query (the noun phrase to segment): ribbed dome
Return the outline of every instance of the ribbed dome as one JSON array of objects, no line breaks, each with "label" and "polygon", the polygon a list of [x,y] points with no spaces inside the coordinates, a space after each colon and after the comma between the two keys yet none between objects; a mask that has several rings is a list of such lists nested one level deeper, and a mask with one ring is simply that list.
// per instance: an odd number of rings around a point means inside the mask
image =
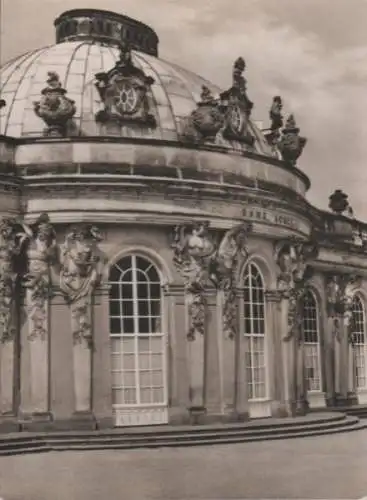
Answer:
[{"label": "ribbed dome", "polygon": [[[35,137],[43,135],[44,123],[35,113],[33,103],[40,99],[42,89],[46,87],[47,72],[53,71],[59,75],[61,84],[67,90],[67,97],[75,101],[76,113],[74,117],[75,135],[90,136],[101,136],[101,129],[95,118],[96,113],[102,109],[102,102],[94,83],[96,73],[110,70],[119,58],[118,48],[90,40],[61,43],[29,52],[5,64],[1,70],[1,81],[0,94],[7,104],[0,111],[0,134],[16,137]],[[149,97],[157,125],[155,128],[131,127],[127,126],[120,129],[119,134],[124,137],[139,137],[168,140],[178,140],[182,131],[184,121],[197,106],[204,84],[216,97],[222,90],[197,75],[178,66],[141,52],[132,51],[132,63],[154,79]],[[251,149],[259,153],[272,155],[271,149],[255,125],[250,123],[250,132],[256,139]],[[230,142],[220,139],[220,144],[229,146],[235,149],[250,148],[235,141]]]}]

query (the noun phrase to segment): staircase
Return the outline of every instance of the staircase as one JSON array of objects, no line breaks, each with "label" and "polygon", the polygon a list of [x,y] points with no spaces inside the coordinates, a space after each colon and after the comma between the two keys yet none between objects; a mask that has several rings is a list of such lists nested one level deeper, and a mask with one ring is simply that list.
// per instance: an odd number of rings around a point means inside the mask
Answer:
[{"label": "staircase", "polygon": [[344,413],[351,416],[355,416],[359,418],[360,419],[367,419],[367,405],[354,405],[356,406],[335,407],[326,409],[329,411],[343,412]]},{"label": "staircase", "polygon": [[170,447],[251,442],[297,437],[316,436],[345,432],[356,431],[367,427],[367,422],[360,421],[358,417],[335,412],[329,413],[312,413],[304,417],[277,419],[261,419],[235,424],[200,425],[190,426],[167,426],[133,427],[93,431],[74,431],[39,433],[24,432],[0,435],[0,455],[8,455],[52,451],[75,450],[96,450]]}]

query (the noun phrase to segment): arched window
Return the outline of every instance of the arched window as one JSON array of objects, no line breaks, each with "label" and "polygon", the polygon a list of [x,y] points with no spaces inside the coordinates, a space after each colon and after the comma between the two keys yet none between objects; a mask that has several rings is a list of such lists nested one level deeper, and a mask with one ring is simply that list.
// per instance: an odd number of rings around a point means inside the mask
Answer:
[{"label": "arched window", "polygon": [[304,338],[306,382],[306,387],[308,391],[320,392],[322,388],[320,354],[319,324],[318,305],[314,294],[311,290],[307,290],[303,297],[302,303],[303,309],[302,318],[303,334]]},{"label": "arched window", "polygon": [[367,347],[366,332],[366,319],[364,306],[360,296],[356,294],[353,298],[353,316],[354,334],[355,366],[356,385],[357,389],[367,389],[366,370]]},{"label": "arched window", "polygon": [[244,283],[243,325],[246,344],[246,352],[245,357],[247,376],[248,392],[248,396],[250,400],[263,399],[267,397],[266,368],[265,311],[265,303],[264,284],[262,276],[259,269],[254,263],[249,263],[245,270]]},{"label": "arched window", "polygon": [[[165,348],[164,333],[162,329],[162,300],[161,279],[156,267],[148,259],[135,255],[130,255],[123,258],[111,268],[109,282],[111,286],[109,305],[110,329],[112,360],[112,393],[115,415],[119,408],[161,406],[166,404],[165,367]],[[116,425],[126,425],[125,421]],[[136,425],[140,421],[131,423]],[[144,421],[144,423],[155,423]]]}]

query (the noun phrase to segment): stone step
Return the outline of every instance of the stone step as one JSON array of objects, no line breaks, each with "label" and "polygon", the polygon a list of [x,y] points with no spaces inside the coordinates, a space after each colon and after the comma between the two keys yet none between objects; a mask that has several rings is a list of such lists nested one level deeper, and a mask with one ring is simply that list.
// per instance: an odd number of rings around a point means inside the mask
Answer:
[{"label": "stone step", "polygon": [[272,419],[267,419],[267,425],[263,422],[259,423],[253,422],[238,424],[207,426],[158,427],[144,428],[123,428],[107,431],[89,431],[53,433],[23,433],[0,436],[0,455],[6,455],[40,451],[75,449],[73,450],[100,449],[126,449],[146,447],[185,446],[205,444],[246,442],[297,437],[314,436],[356,430],[367,427],[367,422],[362,422],[355,416],[348,416],[341,414],[330,414],[321,418],[305,417],[292,420],[284,419],[282,425]]},{"label": "stone step", "polygon": [[[162,425],[123,427],[93,431],[89,430],[60,431],[56,432],[38,433],[37,435],[47,436],[48,439],[65,439],[65,436],[74,437],[101,436],[132,435],[147,436],[152,435],[156,436],[182,432],[189,435],[195,435],[199,432],[204,434],[214,432],[218,434],[232,432],[236,432],[249,429],[251,431],[271,428],[276,429],[292,428],[301,425],[315,426],[337,422],[341,422],[346,419],[346,415],[342,413],[330,413],[326,414],[321,414],[303,417],[275,419],[271,418],[259,419],[243,422],[226,424],[194,425],[180,425],[176,426]],[[35,433],[27,432],[22,432],[20,435],[31,437]],[[0,435],[0,440],[7,437]],[[20,434],[12,434],[15,436]]]},{"label": "stone step", "polygon": [[78,435],[70,436],[62,435],[57,437],[51,436],[47,437],[47,442],[56,447],[58,442],[68,442],[73,443],[89,441],[94,442],[103,442],[107,440],[116,441],[133,441],[137,442],[142,441],[165,439],[166,437],[179,440],[198,439],[216,439],[222,436],[225,437],[229,436],[274,435],[281,433],[292,434],[301,431],[325,429],[340,428],[351,425],[357,424],[360,420],[356,417],[344,417],[343,420],[318,423],[313,425],[307,424],[300,424],[296,426],[284,426],[273,427],[269,424],[267,427],[255,428],[249,428],[246,426],[234,429],[229,427],[220,430],[214,429],[197,430],[194,432],[188,432],[172,429],[168,432],[162,432],[158,429],[153,433],[140,432],[132,434],[126,433],[122,430],[117,434],[106,434],[90,433],[87,435]]},{"label": "stone step", "polygon": [[51,448],[47,445],[43,444],[42,446],[29,446],[25,443],[22,447],[18,447],[14,448],[9,447],[8,449],[0,449],[0,456],[5,456],[36,453],[47,452],[51,451]]},{"label": "stone step", "polygon": [[143,441],[138,443],[133,440],[129,442],[115,443],[116,442],[107,443],[107,442],[99,444],[95,443],[83,444],[59,445],[53,448],[56,451],[76,450],[80,451],[95,450],[101,450],[105,449],[114,450],[140,448],[180,447],[185,446],[216,445],[214,444],[231,444],[269,440],[276,440],[327,435],[339,433],[357,431],[367,427],[358,423],[350,426],[345,426],[338,428],[298,432],[290,434],[289,433],[271,434],[258,436],[252,435],[245,436],[241,435],[237,436],[218,437],[217,439],[195,439],[191,438],[185,441],[179,441],[168,437],[154,442]]}]

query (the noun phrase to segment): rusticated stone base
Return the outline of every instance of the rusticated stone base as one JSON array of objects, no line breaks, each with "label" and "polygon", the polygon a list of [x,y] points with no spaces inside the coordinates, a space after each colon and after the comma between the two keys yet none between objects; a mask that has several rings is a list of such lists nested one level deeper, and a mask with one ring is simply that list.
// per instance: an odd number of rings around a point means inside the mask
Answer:
[{"label": "rusticated stone base", "polygon": [[168,421],[169,425],[186,425],[191,423],[191,415],[188,409],[184,407],[171,407],[169,408],[168,409]]},{"label": "rusticated stone base", "polygon": [[52,431],[54,423],[52,414],[48,412],[44,412],[46,413],[42,413],[22,414],[19,418],[19,423],[22,431],[37,432],[41,432]]},{"label": "rusticated stone base", "polygon": [[358,398],[356,394],[351,392],[344,396],[338,393],[334,394],[333,397],[328,399],[326,404],[330,407],[342,407],[358,405]]},{"label": "rusticated stone base", "polygon": [[83,430],[96,430],[97,428],[97,422],[95,417],[92,412],[75,412],[72,417],[70,422],[72,429]]},{"label": "rusticated stone base", "polygon": [[114,419],[111,417],[103,417],[105,418],[100,418],[96,419],[96,426],[97,430],[107,429],[111,429],[114,428]]},{"label": "rusticated stone base", "polygon": [[225,423],[235,423],[244,422],[249,420],[249,413],[239,413],[235,411],[223,413],[212,412],[208,412],[205,408],[190,408],[190,424],[195,425],[215,424],[218,423],[220,424]]},{"label": "rusticated stone base", "polygon": [[13,415],[1,415],[0,418],[0,433],[10,433],[19,432],[21,429],[17,416]]}]

